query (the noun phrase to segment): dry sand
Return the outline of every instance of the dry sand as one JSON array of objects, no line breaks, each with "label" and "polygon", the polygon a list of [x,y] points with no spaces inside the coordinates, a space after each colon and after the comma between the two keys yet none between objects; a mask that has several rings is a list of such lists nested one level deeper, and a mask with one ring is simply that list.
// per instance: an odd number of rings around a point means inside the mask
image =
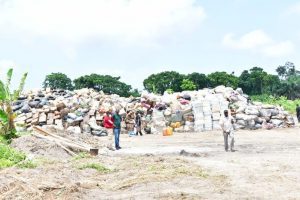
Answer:
[{"label": "dry sand", "polygon": [[[103,153],[96,157],[85,156],[75,159],[62,153],[54,152],[56,148],[50,148],[52,154],[48,155],[41,145],[38,154],[27,148],[19,147],[28,153],[35,155],[34,162],[38,162],[38,167],[33,169],[19,169],[14,167],[6,169],[0,171],[0,194],[2,199],[300,199],[300,129],[295,127],[290,129],[283,129],[248,131],[236,131],[236,152],[224,152],[223,147],[223,139],[220,132],[191,133],[176,133],[172,136],[166,137],[159,135],[148,135],[133,137],[121,135],[121,145],[123,149],[119,151],[100,151]],[[106,167],[110,171],[98,171],[94,169],[78,169],[82,166],[89,163],[97,163]],[[107,137],[98,139],[100,146],[107,141]]]}]

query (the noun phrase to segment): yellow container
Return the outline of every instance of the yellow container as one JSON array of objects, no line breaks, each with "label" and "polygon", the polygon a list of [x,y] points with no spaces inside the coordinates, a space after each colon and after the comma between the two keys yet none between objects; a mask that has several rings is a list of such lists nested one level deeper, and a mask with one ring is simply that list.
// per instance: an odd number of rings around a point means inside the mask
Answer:
[{"label": "yellow container", "polygon": [[181,124],[180,122],[174,122],[170,124],[170,127],[175,128],[180,128]]},{"label": "yellow container", "polygon": [[169,127],[165,128],[163,130],[163,136],[169,136],[173,135],[173,128]]}]

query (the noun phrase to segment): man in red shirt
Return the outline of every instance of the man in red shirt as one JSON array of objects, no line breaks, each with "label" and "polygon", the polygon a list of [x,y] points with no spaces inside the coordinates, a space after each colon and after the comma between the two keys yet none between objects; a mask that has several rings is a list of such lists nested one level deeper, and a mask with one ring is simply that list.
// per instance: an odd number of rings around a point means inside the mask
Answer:
[{"label": "man in red shirt", "polygon": [[103,118],[103,126],[108,129],[112,129],[113,127],[113,123],[112,118],[110,112],[106,112],[106,114]]},{"label": "man in red shirt", "polygon": [[108,133],[109,141],[107,147],[108,149],[113,150],[112,144],[113,142],[112,143],[113,137],[113,122],[112,117],[110,112],[106,112],[106,114],[103,118],[103,126],[107,129]]}]

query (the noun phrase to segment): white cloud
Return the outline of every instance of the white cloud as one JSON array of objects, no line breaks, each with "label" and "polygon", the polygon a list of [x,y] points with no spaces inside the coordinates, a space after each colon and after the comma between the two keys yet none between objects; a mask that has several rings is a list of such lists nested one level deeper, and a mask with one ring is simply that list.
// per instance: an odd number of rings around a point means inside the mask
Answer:
[{"label": "white cloud", "polygon": [[294,50],[294,46],[292,42],[290,41],[283,41],[279,42],[275,41],[268,35],[263,31],[261,30],[255,30],[244,35],[239,38],[235,38],[235,35],[230,33],[231,34],[226,34],[223,39],[222,44],[227,47],[234,49],[243,50],[250,50],[253,52],[257,52],[269,57],[276,57],[285,56],[291,54]]},{"label": "white cloud", "polygon": [[0,28],[8,33],[21,34],[33,36],[44,37],[66,41],[74,43],[79,43],[91,38],[109,39],[114,40],[118,39],[125,42],[152,39],[173,31],[184,30],[191,27],[197,26],[205,17],[204,9],[200,6],[195,4],[196,0],[62,0],[10,0],[10,1],[0,1]]},{"label": "white cloud", "polygon": [[237,39],[234,38],[234,34],[230,34],[232,33],[225,35],[225,36],[223,40],[223,44],[226,46],[237,49],[249,49],[258,47],[269,43],[272,42],[272,39],[266,34],[261,30],[256,30],[242,36],[241,38]]},{"label": "white cloud", "polygon": [[263,53],[268,56],[273,57],[279,57],[284,55],[288,55],[292,53],[294,49],[294,47],[293,43],[289,41],[284,41],[286,42],[282,42],[268,46],[267,46],[262,49],[262,53]]}]

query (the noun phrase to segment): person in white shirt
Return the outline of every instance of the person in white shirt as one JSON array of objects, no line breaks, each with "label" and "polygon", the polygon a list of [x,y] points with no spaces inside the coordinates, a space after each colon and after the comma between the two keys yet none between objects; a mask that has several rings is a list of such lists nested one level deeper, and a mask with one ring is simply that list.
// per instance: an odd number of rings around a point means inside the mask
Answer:
[{"label": "person in white shirt", "polygon": [[230,149],[232,152],[235,151],[234,148],[234,120],[232,116],[229,116],[228,111],[229,110],[224,110],[224,117],[220,119],[220,125],[222,129],[224,138],[224,144],[226,153],[228,150],[228,138],[229,136],[230,148]]}]

